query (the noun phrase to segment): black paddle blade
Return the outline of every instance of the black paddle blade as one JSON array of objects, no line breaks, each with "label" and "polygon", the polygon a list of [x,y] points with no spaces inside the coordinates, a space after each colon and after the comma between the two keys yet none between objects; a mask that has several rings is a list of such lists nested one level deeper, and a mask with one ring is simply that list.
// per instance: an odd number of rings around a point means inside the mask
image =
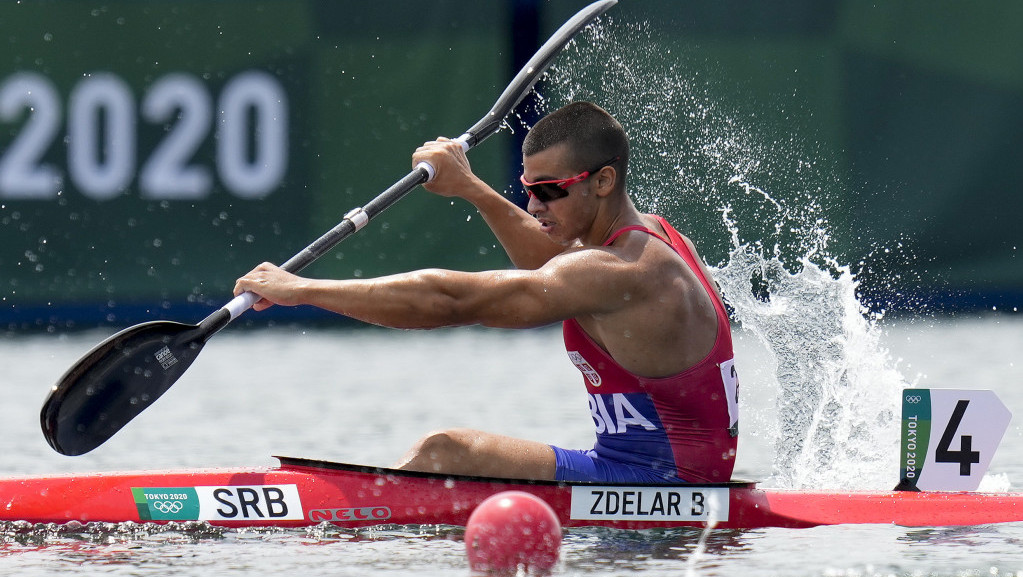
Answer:
[{"label": "black paddle blade", "polygon": [[112,336],[97,346],[66,372],[51,391],[41,411],[41,423],[45,439],[57,452],[71,456],[84,454],[99,446],[160,397],[191,365],[205,343],[206,332],[197,326],[165,321],[155,321],[134,326]]}]

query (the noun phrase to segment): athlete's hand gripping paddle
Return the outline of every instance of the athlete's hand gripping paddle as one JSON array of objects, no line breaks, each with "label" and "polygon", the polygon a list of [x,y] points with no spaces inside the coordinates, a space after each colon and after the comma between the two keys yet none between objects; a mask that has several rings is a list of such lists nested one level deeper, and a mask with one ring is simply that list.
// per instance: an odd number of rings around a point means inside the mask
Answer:
[{"label": "athlete's hand gripping paddle", "polygon": [[[54,387],[42,407],[41,424],[45,438],[57,452],[67,455],[84,454],[102,444],[166,392],[192,363],[208,340],[258,300],[255,294],[246,291],[195,325],[164,321],[148,322],[128,328],[110,337],[89,352],[65,373]],[[589,5],[571,18],[540,48],[512,80],[490,111],[458,139],[466,151],[497,132],[505,118],[530,91],[553,60],[578,32],[615,4],[618,0],[600,0]],[[433,168],[421,162],[414,170],[364,206],[350,211],[340,223],[282,265],[284,270],[295,274],[365,225],[374,217],[433,176]]]}]

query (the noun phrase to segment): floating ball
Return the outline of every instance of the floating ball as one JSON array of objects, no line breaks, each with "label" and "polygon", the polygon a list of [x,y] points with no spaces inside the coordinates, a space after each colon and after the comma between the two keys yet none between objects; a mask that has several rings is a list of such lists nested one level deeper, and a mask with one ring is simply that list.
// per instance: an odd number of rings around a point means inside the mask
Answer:
[{"label": "floating ball", "polygon": [[470,568],[474,571],[504,573],[514,573],[521,565],[529,572],[540,573],[549,571],[558,560],[562,536],[560,523],[552,508],[540,498],[522,491],[508,491],[493,495],[485,500],[472,512],[466,526],[465,538],[466,550]]}]

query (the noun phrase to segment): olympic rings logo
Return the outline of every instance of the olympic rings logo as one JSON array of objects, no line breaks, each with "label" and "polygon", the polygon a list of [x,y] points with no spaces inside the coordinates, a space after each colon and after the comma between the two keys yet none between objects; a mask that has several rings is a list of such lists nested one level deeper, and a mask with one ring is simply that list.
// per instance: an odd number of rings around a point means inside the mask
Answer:
[{"label": "olympic rings logo", "polygon": [[910,404],[916,404],[922,401],[922,395],[908,395],[905,397],[905,401]]},{"label": "olympic rings logo", "polygon": [[159,512],[166,514],[172,514],[180,512],[185,507],[181,501],[153,501],[152,506]]}]

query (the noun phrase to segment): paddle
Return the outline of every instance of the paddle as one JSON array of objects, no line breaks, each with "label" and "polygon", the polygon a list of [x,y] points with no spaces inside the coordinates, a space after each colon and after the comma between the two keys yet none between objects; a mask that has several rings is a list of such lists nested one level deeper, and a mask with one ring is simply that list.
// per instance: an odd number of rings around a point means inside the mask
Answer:
[{"label": "paddle", "polygon": [[[102,444],[166,392],[189,367],[209,339],[254,304],[258,297],[247,292],[235,298],[196,325],[164,321],[147,322],[125,329],[100,343],[66,372],[54,387],[42,407],[41,422],[45,438],[56,451],[65,455],[82,455]],[[585,7],[559,28],[515,76],[489,112],[457,139],[467,151],[499,130],[504,119],[529,92],[556,56],[579,31],[615,4],[618,0],[602,0]],[[411,172],[364,206],[348,212],[340,223],[282,265],[284,270],[294,273],[300,271],[419,185],[433,178],[433,168],[422,162]]]}]

